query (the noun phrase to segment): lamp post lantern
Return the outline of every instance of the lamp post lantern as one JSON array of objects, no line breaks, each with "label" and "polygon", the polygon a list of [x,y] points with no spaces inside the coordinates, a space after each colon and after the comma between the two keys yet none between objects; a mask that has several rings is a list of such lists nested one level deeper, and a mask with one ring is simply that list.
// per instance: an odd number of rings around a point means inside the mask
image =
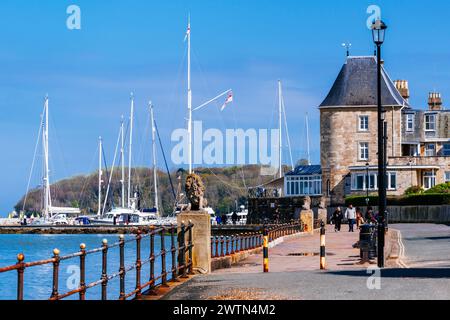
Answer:
[{"label": "lamp post lantern", "polygon": [[385,114],[382,106],[381,93],[381,47],[384,41],[386,28],[388,27],[379,19],[372,24],[372,32],[373,40],[377,48],[377,104],[378,108],[377,111],[378,133],[378,187],[379,203],[378,226],[378,268],[384,268],[384,256],[385,234],[385,223],[387,202],[386,199],[386,167],[385,148],[384,146],[386,137],[385,136]]}]

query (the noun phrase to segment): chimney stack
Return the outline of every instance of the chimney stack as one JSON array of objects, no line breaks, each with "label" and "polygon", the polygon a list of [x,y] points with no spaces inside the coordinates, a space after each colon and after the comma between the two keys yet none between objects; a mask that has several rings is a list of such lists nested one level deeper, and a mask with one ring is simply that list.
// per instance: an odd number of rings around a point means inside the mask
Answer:
[{"label": "chimney stack", "polygon": [[397,80],[394,82],[397,89],[403,98],[407,101],[409,100],[410,95],[409,90],[409,86],[408,81],[404,80]]},{"label": "chimney stack", "polygon": [[430,92],[429,95],[428,100],[429,110],[434,111],[442,110],[442,101],[441,94],[436,92]]}]

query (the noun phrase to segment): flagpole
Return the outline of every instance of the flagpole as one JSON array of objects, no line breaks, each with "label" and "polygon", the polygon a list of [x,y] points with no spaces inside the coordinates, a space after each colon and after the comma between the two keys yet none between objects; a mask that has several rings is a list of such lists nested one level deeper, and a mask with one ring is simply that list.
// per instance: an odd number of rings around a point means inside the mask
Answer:
[{"label": "flagpole", "polygon": [[232,90],[230,89],[226,91],[225,91],[219,95],[197,107],[194,109],[192,110],[195,111],[196,111],[204,107],[214,101],[231,92]]},{"label": "flagpole", "polygon": [[190,15],[189,14],[188,23],[187,39],[188,43],[188,81],[187,79],[188,90],[188,141],[189,173],[192,174],[192,118],[192,102],[191,79],[191,39],[190,35],[191,31],[190,19]]},{"label": "flagpole", "polygon": [[279,99],[279,178],[282,178],[283,174],[282,169],[282,91],[281,80],[278,81]]},{"label": "flagpole", "polygon": [[130,123],[130,130],[129,145],[128,174],[128,204],[128,208],[131,208],[131,175],[132,155],[132,151],[133,135],[133,131],[134,111],[134,95],[135,94],[131,93],[131,102]]}]

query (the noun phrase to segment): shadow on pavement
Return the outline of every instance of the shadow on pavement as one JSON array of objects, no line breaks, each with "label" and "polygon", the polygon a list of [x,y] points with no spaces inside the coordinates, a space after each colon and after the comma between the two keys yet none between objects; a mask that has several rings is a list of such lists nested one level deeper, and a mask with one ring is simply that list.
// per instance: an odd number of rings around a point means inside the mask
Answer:
[{"label": "shadow on pavement", "polygon": [[[450,268],[417,268],[403,269],[397,268],[399,269],[385,269],[381,270],[381,276],[387,278],[450,278]],[[334,271],[326,272],[329,274],[346,276],[365,277],[369,275],[373,274],[373,270],[369,271],[361,270],[347,270],[345,271]]]}]

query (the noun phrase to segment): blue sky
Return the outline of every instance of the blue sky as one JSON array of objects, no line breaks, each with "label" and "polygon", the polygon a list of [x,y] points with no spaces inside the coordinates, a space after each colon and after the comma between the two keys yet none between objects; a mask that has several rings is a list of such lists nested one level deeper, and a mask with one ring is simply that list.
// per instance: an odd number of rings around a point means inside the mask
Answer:
[{"label": "blue sky", "polygon": [[[304,112],[310,113],[312,161],[319,163],[319,115],[317,107],[327,94],[345,59],[345,51],[341,46],[342,42],[351,41],[353,55],[366,55],[374,52],[370,31],[366,28],[367,7],[372,4],[378,5],[389,28],[383,54],[390,77],[410,80],[412,106],[424,109],[428,91],[435,90],[442,92],[444,103],[450,96],[450,35],[447,16],[450,9],[449,1],[367,1],[361,0],[331,1],[203,0],[187,1],[115,0],[111,1],[63,0],[2,0],[0,4],[0,137],[3,155],[0,159],[3,175],[0,190],[0,215],[6,214],[25,191],[45,93],[50,95],[52,180],[94,171],[98,135],[104,136],[107,155],[112,158],[121,114],[128,115],[130,91],[135,92],[137,112],[136,164],[150,164],[149,141],[144,139],[148,115],[145,103],[150,99],[155,103],[156,115],[167,152],[171,149],[170,136],[172,130],[185,126],[185,60],[186,46],[183,42],[188,12],[191,12],[193,56],[192,69],[194,106],[226,89],[233,88],[236,101],[229,109],[220,114],[220,102],[195,116],[207,127],[224,128],[270,128],[276,126],[276,79],[281,78],[284,84],[284,95],[295,159],[305,157]],[[71,3],[81,7],[82,30],[66,29],[66,9]],[[39,184],[39,172],[35,172],[31,186]]]}]

